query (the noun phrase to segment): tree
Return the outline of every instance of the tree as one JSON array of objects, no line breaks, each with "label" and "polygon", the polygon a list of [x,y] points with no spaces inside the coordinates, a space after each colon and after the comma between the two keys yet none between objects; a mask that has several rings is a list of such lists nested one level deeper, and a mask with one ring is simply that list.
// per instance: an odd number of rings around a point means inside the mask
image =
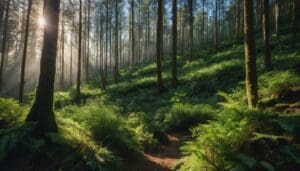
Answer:
[{"label": "tree", "polygon": [[240,36],[240,0],[236,0],[236,24],[235,22],[236,26],[235,24],[236,28],[236,42],[239,42]]},{"label": "tree", "polygon": [[245,58],[246,78],[245,83],[248,102],[249,109],[250,108],[252,108],[256,106],[258,99],[257,76],[256,59],[256,55],[255,34],[254,29],[253,8],[253,1],[251,0],[244,0],[244,24],[245,44]]},{"label": "tree", "polygon": [[52,132],[57,131],[57,127],[54,114],[53,107],[53,100],[55,73],[56,57],[57,47],[58,33],[59,13],[60,9],[59,8],[60,0],[44,0],[44,15],[46,22],[47,20],[47,25],[44,29],[44,40],[41,59],[40,72],[39,82],[37,88],[35,100],[27,118],[26,119],[27,122],[37,122],[37,129],[38,133],[43,134],[47,132]]},{"label": "tree", "polygon": [[275,0],[275,27],[277,39],[281,38],[280,37],[280,0]]},{"label": "tree", "polygon": [[172,19],[173,23],[172,30],[172,85],[175,86],[177,85],[177,31],[178,33],[177,26],[177,0],[173,0],[172,9]]},{"label": "tree", "polygon": [[76,95],[75,100],[77,104],[80,104],[81,98],[81,92],[80,88],[81,82],[81,70],[82,54],[82,0],[79,0],[79,33],[78,50],[78,59],[77,72],[77,76],[76,91]]},{"label": "tree", "polygon": [[162,39],[163,21],[163,0],[158,0],[158,7],[157,29],[157,39],[156,48],[156,52],[157,74],[157,81],[158,91],[161,92],[165,89],[164,88],[162,77],[161,61],[162,47]]},{"label": "tree", "polygon": [[119,32],[118,34],[119,28],[119,24],[118,26],[119,22],[119,0],[115,0],[115,59],[114,76],[114,81],[117,82],[118,82],[118,74],[119,76],[118,69],[119,61],[118,46]]},{"label": "tree", "polygon": [[265,55],[264,62],[265,68],[269,69],[271,65],[270,56],[270,30],[269,13],[269,0],[263,0],[264,11],[263,14],[263,27],[264,45],[264,57]]},{"label": "tree", "polygon": [[28,3],[27,15],[26,22],[24,40],[23,54],[21,66],[21,75],[20,79],[19,94],[19,103],[22,103],[23,101],[24,88],[25,80],[25,69],[26,65],[27,51],[28,40],[29,30],[30,17],[32,5],[32,0],[29,0]]},{"label": "tree", "polygon": [[135,63],[135,36],[134,32],[135,22],[134,7],[134,0],[131,0],[131,21],[130,25],[131,41],[131,65],[132,67]]},{"label": "tree", "polygon": [[7,0],[6,3],[5,19],[4,26],[3,34],[2,45],[1,61],[0,66],[0,92],[2,89],[2,83],[3,79],[2,81],[4,67],[5,53],[6,48],[7,34],[8,23],[10,8],[10,0]]},{"label": "tree", "polygon": [[215,0],[215,51],[218,51],[218,0]]},{"label": "tree", "polygon": [[189,43],[190,45],[189,60],[191,63],[192,59],[193,43],[193,24],[194,20],[193,15],[193,0],[188,0],[189,14],[189,28],[190,26],[189,35],[190,43]]},{"label": "tree", "polygon": [[299,13],[300,7],[300,2],[296,0],[293,0],[293,45],[295,46],[297,43],[297,36],[298,26],[298,22],[299,18],[297,17],[300,17],[300,11]]}]

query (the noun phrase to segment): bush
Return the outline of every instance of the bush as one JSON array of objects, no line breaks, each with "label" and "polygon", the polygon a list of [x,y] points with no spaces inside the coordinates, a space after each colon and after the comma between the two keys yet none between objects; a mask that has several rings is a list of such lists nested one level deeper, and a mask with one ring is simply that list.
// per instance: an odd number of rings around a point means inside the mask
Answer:
[{"label": "bush", "polygon": [[165,117],[163,122],[166,126],[168,131],[169,130],[175,130],[173,129],[185,130],[189,128],[198,123],[203,123],[213,118],[213,112],[214,110],[212,106],[204,104],[192,105],[188,104],[176,103],[172,106],[171,110],[163,114]]},{"label": "bush", "polygon": [[126,127],[126,124],[124,118],[115,113],[113,109],[100,104],[91,104],[81,107],[70,106],[63,109],[60,113],[61,117],[65,118],[69,118],[76,122],[81,126],[87,130],[91,132],[91,136],[98,142],[102,144],[110,149],[114,152],[122,156],[131,157],[140,155],[140,146],[135,138],[135,134],[130,129]]},{"label": "bush", "polygon": [[27,110],[26,108],[19,105],[18,102],[12,99],[8,99],[0,98],[0,128],[6,128],[11,126],[16,125],[23,122],[25,118],[26,112],[27,114]]}]

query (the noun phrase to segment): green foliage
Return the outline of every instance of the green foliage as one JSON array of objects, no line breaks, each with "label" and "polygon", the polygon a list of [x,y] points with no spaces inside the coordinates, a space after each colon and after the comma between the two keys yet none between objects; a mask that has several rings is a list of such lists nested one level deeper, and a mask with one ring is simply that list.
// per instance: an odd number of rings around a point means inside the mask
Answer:
[{"label": "green foliage", "polygon": [[26,108],[19,105],[18,102],[12,99],[8,99],[0,98],[0,128],[4,128],[16,125],[22,123],[25,118],[25,114],[27,113],[27,109]]},{"label": "green foliage", "polygon": [[126,127],[126,124],[124,118],[117,114],[113,108],[107,108],[106,106],[99,104],[90,104],[82,107],[70,106],[66,107],[60,111],[59,115],[63,118],[67,118],[71,119],[90,132],[92,137],[98,142],[102,144],[110,149],[116,153],[122,156],[132,157],[140,154],[140,148],[137,141],[134,137],[135,134],[130,129]]},{"label": "green foliage", "polygon": [[170,110],[160,114],[164,116],[164,118],[163,122],[167,130],[178,129],[184,130],[196,124],[205,122],[208,120],[212,119],[213,115],[214,108],[212,106],[203,104],[194,105],[178,103],[175,103]]},{"label": "green foliage", "polygon": [[261,85],[260,92],[261,95],[265,97],[278,98],[278,96],[292,89],[299,88],[300,84],[300,77],[295,73],[290,70],[286,71],[272,71],[265,74],[260,77],[259,81]]}]

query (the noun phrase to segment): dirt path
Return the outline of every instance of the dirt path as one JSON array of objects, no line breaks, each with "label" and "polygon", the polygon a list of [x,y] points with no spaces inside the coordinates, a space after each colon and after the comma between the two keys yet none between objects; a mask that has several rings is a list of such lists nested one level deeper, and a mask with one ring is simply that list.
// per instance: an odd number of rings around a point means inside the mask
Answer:
[{"label": "dirt path", "polygon": [[190,138],[187,133],[171,133],[173,134],[168,134],[168,138],[170,142],[169,144],[165,145],[162,146],[162,150],[158,153],[144,153],[143,157],[140,159],[136,161],[130,162],[125,165],[126,170],[131,171],[170,171],[172,168],[181,157],[180,150],[179,151],[180,146],[183,142],[188,140]]}]

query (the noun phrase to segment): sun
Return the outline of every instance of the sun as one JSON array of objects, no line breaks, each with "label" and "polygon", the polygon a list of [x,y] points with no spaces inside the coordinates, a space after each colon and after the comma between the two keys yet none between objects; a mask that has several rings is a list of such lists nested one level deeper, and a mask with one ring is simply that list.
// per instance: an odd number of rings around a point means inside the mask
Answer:
[{"label": "sun", "polygon": [[46,21],[44,17],[42,16],[40,16],[38,20],[38,22],[41,27],[45,27],[46,23]]}]

